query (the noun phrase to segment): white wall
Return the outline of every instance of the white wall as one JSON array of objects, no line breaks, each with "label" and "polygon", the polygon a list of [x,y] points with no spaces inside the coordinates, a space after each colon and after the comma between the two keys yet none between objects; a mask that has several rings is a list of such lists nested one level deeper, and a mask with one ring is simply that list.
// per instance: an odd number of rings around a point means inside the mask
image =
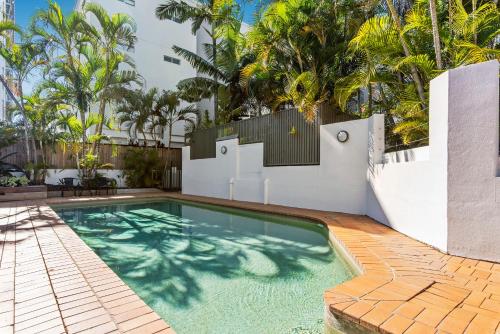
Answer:
[{"label": "white wall", "polygon": [[[78,169],[49,169],[44,183],[49,184],[55,185],[60,184],[60,180],[63,178],[70,177],[78,179]],[[122,175],[122,170],[98,170],[98,173],[106,177],[116,179],[118,187],[125,187],[125,181]]]},{"label": "white wall", "polygon": [[[364,214],[366,210],[366,194],[367,190],[366,173],[368,166],[369,128],[374,124],[383,125],[383,116],[376,115],[369,119],[320,126],[320,148],[321,158],[320,165],[308,166],[263,167],[263,143],[238,145],[238,139],[231,139],[217,142],[217,158],[209,159],[190,160],[190,147],[183,148],[183,193],[230,199],[230,183],[233,179],[233,199],[246,201],[263,202],[265,197],[264,182],[268,180],[268,195],[269,203],[298,207],[347,212],[357,214]],[[350,135],[349,142],[342,144],[335,138],[340,130],[347,130]],[[229,149],[226,155],[220,154],[220,148],[224,145]]]},{"label": "white wall", "polygon": [[[382,115],[376,115],[369,119],[321,126],[321,164],[313,166],[263,167],[263,144],[238,145],[238,139],[217,142],[217,157],[213,159],[189,160],[190,147],[183,148],[183,193],[264,203],[267,197],[269,203],[298,207],[367,215],[409,236],[455,255],[495,261],[500,261],[500,221],[499,98],[498,61],[492,61],[451,70],[431,81],[429,111],[429,146],[416,149],[384,154],[384,124]],[[350,140],[343,145],[336,140],[336,135],[341,128],[351,134]],[[219,152],[222,145],[228,146],[228,154],[224,156]],[[232,197],[229,190],[231,179],[233,184]],[[266,197],[265,180],[269,186]]]},{"label": "white wall", "polygon": [[498,183],[497,173],[499,149],[499,65],[496,60],[485,63],[468,66],[449,71],[447,86],[449,99],[448,108],[441,111],[448,116],[448,172],[447,176],[448,188],[448,250],[454,254],[500,261],[500,203],[495,200]]},{"label": "white wall", "polygon": [[369,176],[371,191],[369,195],[368,215],[410,236],[456,255],[496,261],[500,260],[500,182],[497,176],[499,160],[499,98],[498,61],[492,61],[450,70],[431,81],[430,94],[430,147],[385,155],[385,164],[378,164]]}]

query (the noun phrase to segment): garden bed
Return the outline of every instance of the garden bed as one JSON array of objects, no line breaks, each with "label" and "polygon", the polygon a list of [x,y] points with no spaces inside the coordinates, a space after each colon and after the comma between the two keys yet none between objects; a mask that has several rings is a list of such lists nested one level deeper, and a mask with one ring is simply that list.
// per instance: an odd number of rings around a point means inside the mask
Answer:
[{"label": "garden bed", "polygon": [[36,186],[30,186],[8,187],[0,187],[0,202],[13,201],[22,200],[47,199],[47,187],[44,185],[38,185]]}]

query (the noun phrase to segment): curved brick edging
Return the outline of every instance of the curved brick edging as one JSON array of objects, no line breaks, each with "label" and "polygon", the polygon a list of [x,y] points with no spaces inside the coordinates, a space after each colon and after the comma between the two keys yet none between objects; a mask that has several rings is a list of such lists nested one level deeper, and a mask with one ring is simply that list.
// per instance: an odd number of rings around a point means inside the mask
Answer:
[{"label": "curved brick edging", "polygon": [[323,223],[334,237],[359,265],[363,271],[362,275],[356,277],[325,292],[325,303],[332,314],[372,331],[384,333],[500,333],[500,264],[446,255],[437,250],[378,223],[367,217],[262,204],[176,194],[169,194],[165,197],[185,200],[316,220]]},{"label": "curved brick edging", "polygon": [[[382,333],[494,333],[500,330],[500,264],[457,257],[444,254],[428,246],[403,235],[366,217],[269,205],[176,194],[156,194],[69,199],[50,199],[45,202],[49,204],[101,202],[147,198],[169,198],[297,217],[316,220],[324,224],[334,237],[359,265],[363,271],[362,275],[335,287],[325,292],[325,303],[330,313],[335,315],[344,321],[349,321],[365,328]],[[78,268],[88,273],[86,277],[102,277],[98,272],[92,274],[93,260],[103,262],[99,259],[90,259],[89,263],[81,261],[79,254],[75,254],[74,263],[78,262]],[[61,239],[68,244],[83,243],[70,228],[64,225],[78,240],[66,235]],[[127,304],[115,308],[121,312],[130,314]]]}]

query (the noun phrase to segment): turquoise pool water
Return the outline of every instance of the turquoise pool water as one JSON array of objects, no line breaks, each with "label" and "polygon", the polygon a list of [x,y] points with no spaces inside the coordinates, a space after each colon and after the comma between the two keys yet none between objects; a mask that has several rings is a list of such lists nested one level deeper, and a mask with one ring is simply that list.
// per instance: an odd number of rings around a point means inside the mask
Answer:
[{"label": "turquoise pool water", "polygon": [[208,206],[201,206],[175,201],[163,201],[135,204],[119,204],[78,208],[64,207],[53,208],[59,215],[137,294],[180,334],[225,333],[247,334],[324,333],[324,311],[322,295],[325,290],[350,278],[352,274],[329,244],[326,228],[321,225],[300,220]]}]

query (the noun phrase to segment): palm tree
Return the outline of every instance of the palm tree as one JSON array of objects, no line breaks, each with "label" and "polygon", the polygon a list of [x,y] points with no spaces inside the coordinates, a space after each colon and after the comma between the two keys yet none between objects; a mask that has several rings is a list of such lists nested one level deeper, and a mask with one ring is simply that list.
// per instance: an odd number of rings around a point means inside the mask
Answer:
[{"label": "palm tree", "polygon": [[282,106],[294,105],[302,112],[307,120],[313,120],[321,103],[331,100],[333,93],[335,81],[340,77],[348,74],[353,65],[345,55],[347,51],[347,43],[361,22],[365,14],[365,10],[359,3],[335,2],[312,0],[301,0],[297,1],[274,1],[261,16],[248,35],[248,42],[252,51],[257,55],[255,61],[244,69],[242,75],[244,84],[259,77],[264,77],[273,82],[276,89],[273,93],[274,97],[271,107],[274,110]]},{"label": "palm tree", "polygon": [[[120,13],[109,15],[101,5],[93,3],[87,3],[84,8],[87,15],[91,14],[97,19],[98,25],[89,32],[95,38],[101,55],[103,59],[103,71],[99,72],[98,77],[95,79],[99,82],[100,90],[98,98],[99,102],[99,116],[104,120],[106,105],[127,93],[127,86],[137,80],[137,75],[133,70],[125,71],[119,69],[124,65],[128,65],[132,70],[134,67],[132,60],[122,51],[123,47],[128,49],[134,46],[136,39],[135,33],[136,29],[135,23],[131,17],[125,14]],[[96,126],[95,133],[98,136],[102,134],[103,126],[103,121]],[[99,142],[95,141],[92,148],[92,152],[96,152]]]},{"label": "palm tree", "polygon": [[[46,158],[46,148],[50,145],[55,143],[57,136],[57,123],[58,113],[56,109],[47,105],[45,97],[41,95],[40,91],[36,90],[29,96],[25,96],[24,99],[25,114],[29,120],[31,127],[31,137],[38,143],[42,160],[41,165],[33,166],[35,168],[46,169],[48,165]],[[10,116],[14,120],[23,115],[21,111],[16,108]]]},{"label": "palm tree", "polygon": [[198,111],[194,105],[189,105],[181,107],[184,101],[181,97],[183,93],[171,91],[163,91],[157,100],[154,112],[154,120],[152,125],[152,129],[155,130],[159,127],[160,133],[164,133],[164,130],[168,130],[168,150],[171,150],[172,134],[174,125],[180,122],[195,125],[195,117],[198,113]]},{"label": "palm tree", "polygon": [[[5,45],[0,46],[0,56],[4,59],[10,70],[11,75],[16,84],[16,88],[19,96],[19,103],[16,103],[18,107],[22,117],[24,129],[26,150],[28,161],[32,158],[34,163],[37,164],[36,146],[32,137],[32,147],[34,151],[33,157],[31,157],[31,151],[29,141],[29,136],[30,126],[24,103],[23,89],[23,85],[35,69],[46,63],[45,54],[45,44],[42,42],[36,42],[25,36],[21,35],[21,43],[15,43],[9,39]],[[9,86],[4,82],[7,91],[11,93]],[[18,100],[13,96],[14,102]],[[2,81],[6,81],[2,77]]]},{"label": "palm tree", "polygon": [[[199,76],[182,80],[178,83],[177,87],[179,91],[183,92],[182,97],[185,101],[194,102],[212,96],[215,89],[218,91],[218,110],[214,113],[219,117],[215,120],[223,123],[226,121],[237,119],[242,112],[248,95],[245,88],[241,84],[241,77],[242,69],[250,62],[247,56],[244,36],[240,33],[241,21],[230,28],[226,29],[224,38],[222,38],[217,47],[218,51],[218,59],[215,64],[206,60],[202,57],[188,50],[174,46],[174,51],[185,59],[197,70],[199,74],[205,74],[205,76]],[[225,119],[227,115],[233,116]],[[206,48],[212,48],[208,44]]]},{"label": "palm tree", "polygon": [[[405,56],[408,58],[412,56],[410,49],[406,40],[403,34],[403,31],[401,23],[400,18],[392,1],[394,0],[386,0],[386,4],[389,10],[390,15],[396,28],[399,33],[400,42],[404,52]],[[427,101],[425,96],[423,83],[416,66],[410,63],[411,75],[417,90],[420,99],[423,106],[425,106]]]},{"label": "palm tree", "polygon": [[[237,22],[236,17],[239,8],[234,0],[201,0],[196,6],[183,1],[169,0],[169,2],[159,6],[156,10],[157,17],[162,20],[176,18],[181,22],[192,21],[192,31],[195,35],[202,27],[211,39],[211,44],[206,48],[208,60],[199,63],[198,67],[201,67],[210,62],[213,67],[216,67],[218,58],[217,50],[218,40],[226,28],[231,26]],[[215,85],[211,86],[214,100],[214,112],[216,115],[219,109],[218,104],[218,84],[219,78],[216,73],[211,73]],[[204,27],[204,22],[210,26],[208,29]]]},{"label": "palm tree", "polygon": [[443,65],[441,57],[441,41],[439,33],[439,24],[437,15],[436,4],[435,0],[429,0],[429,11],[431,19],[432,25],[433,42],[434,46],[436,63],[438,69],[441,70],[443,67]]},{"label": "palm tree", "polygon": [[[86,32],[93,30],[86,22],[83,14],[76,11],[65,16],[58,4],[50,0],[48,8],[37,12],[33,18],[31,29],[33,35],[42,38],[57,56],[52,57],[48,69],[48,75],[49,79],[45,81],[44,87],[50,91],[54,103],[63,103],[70,104],[78,111],[82,127],[86,126],[86,115],[96,94],[94,75],[102,64],[91,43],[92,39]],[[87,143],[87,132],[85,128],[82,132],[82,144]],[[86,149],[83,145],[84,156]]]},{"label": "palm tree", "polygon": [[129,94],[121,101],[119,103],[116,110],[119,121],[121,125],[125,125],[127,127],[129,135],[136,138],[138,133],[142,134],[145,145],[147,144],[147,138],[146,133],[150,131],[152,126],[154,113],[157,107],[158,95],[158,91],[155,87],[146,92],[139,90],[134,91]]}]

